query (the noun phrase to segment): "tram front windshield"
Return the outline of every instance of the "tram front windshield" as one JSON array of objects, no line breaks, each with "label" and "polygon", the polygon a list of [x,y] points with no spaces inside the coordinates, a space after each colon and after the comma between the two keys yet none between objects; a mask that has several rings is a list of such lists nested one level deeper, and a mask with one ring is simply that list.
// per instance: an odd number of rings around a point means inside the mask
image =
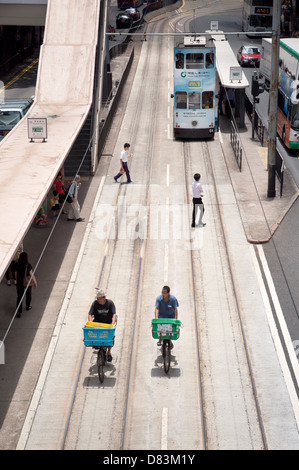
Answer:
[{"label": "tram front windshield", "polygon": [[204,54],[202,53],[189,53],[187,54],[186,55],[186,69],[197,69],[204,68]]},{"label": "tram front windshield", "polygon": [[256,27],[271,28],[272,26],[272,16],[256,15],[251,15],[250,18],[250,26]]}]

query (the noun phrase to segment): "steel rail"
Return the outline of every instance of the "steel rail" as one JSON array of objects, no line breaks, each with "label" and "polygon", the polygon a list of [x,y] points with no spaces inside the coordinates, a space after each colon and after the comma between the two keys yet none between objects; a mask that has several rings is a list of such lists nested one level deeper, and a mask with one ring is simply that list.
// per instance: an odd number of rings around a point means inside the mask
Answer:
[{"label": "steel rail", "polygon": [[[122,444],[121,449],[125,450],[126,439],[127,435],[127,428],[131,394],[132,374],[134,358],[135,341],[136,337],[135,337],[140,294],[141,282],[143,275],[143,267],[144,269],[146,251],[147,237],[142,238],[139,262],[139,271],[137,287],[137,293],[134,316],[133,337],[131,350],[128,382],[127,387],[127,394],[124,419],[122,437]],[[146,186],[145,208],[148,206],[149,194],[149,188],[151,179],[155,140],[155,132],[159,102],[158,99],[159,89],[157,85],[156,87],[154,99],[154,107],[151,118],[151,129],[149,133],[148,155],[149,159]],[[140,99],[143,89],[143,83],[147,74],[147,69],[150,62],[147,60],[143,73],[139,91],[140,95]],[[159,78],[161,71],[161,57],[159,53],[157,75]],[[156,83],[160,82],[157,78]],[[149,57],[150,50],[149,49],[148,55]]]},{"label": "steel rail", "polygon": [[193,32],[183,32],[177,33],[173,32],[167,33],[151,33],[145,32],[141,33],[133,32],[122,32],[106,33],[107,36],[164,36],[184,36],[182,37],[189,36],[187,37],[208,36],[206,35],[215,36],[220,35],[235,36],[244,35],[249,36],[251,35],[264,37],[268,34],[270,38],[270,33],[252,32],[254,33],[246,32],[228,32],[218,31],[208,30],[210,31],[191,33]]},{"label": "steel rail", "polygon": [[233,289],[234,297],[239,320],[246,358],[247,363],[249,372],[257,414],[262,439],[265,450],[268,450],[268,447],[266,435],[263,423],[262,415],[259,403],[258,395],[255,383],[253,370],[248,347],[247,344],[246,336],[242,318],[240,306],[236,287],[235,278],[233,271],[228,247],[227,238],[225,234],[223,217],[220,209],[220,205],[217,187],[215,177],[215,172],[213,166],[209,148],[207,141],[206,143],[202,143],[204,154],[208,157],[204,160],[209,163],[209,167],[210,166],[216,201],[216,205],[219,216],[220,223],[227,261],[229,269],[230,277]]},{"label": "steel rail", "polygon": [[[196,337],[196,349],[198,365],[199,386],[200,394],[201,411],[202,433],[204,446],[204,450],[208,450],[207,426],[205,417],[204,406],[203,384],[201,368],[200,347],[199,341],[200,339],[200,333],[198,327],[199,322],[198,317],[198,313],[196,305],[195,282],[195,273],[193,251],[194,250],[190,249],[190,259],[192,278],[192,294],[194,309],[194,314]],[[185,141],[183,141],[183,153],[184,157],[183,160],[185,179],[185,191],[187,203],[191,200],[191,197],[188,183],[188,179],[187,164],[190,159],[190,149],[188,143]],[[189,212],[188,218],[189,228],[191,225],[191,217]]]},{"label": "steel rail", "polygon": [[[132,377],[132,366],[134,359],[134,349],[136,341],[135,336],[140,293],[144,262],[145,245],[146,241],[143,239],[140,251],[141,255],[139,261],[137,290],[133,321],[133,332],[132,336],[130,357],[129,364],[129,370],[125,406],[125,410],[123,426],[122,447],[124,449],[127,427],[127,420],[129,407],[130,393]],[[81,374],[86,347],[84,345],[79,364],[69,409],[67,414],[67,418],[60,450],[64,450],[71,422],[71,418],[75,402],[76,395]],[[143,84],[147,74],[147,69],[150,63],[149,61],[146,61],[146,66],[143,72],[139,87],[138,96],[136,102],[136,108],[130,125],[129,136],[129,140],[134,146],[135,136],[135,128],[138,122],[138,110],[141,106],[144,88]],[[149,187],[151,175],[151,168],[154,144],[154,130],[157,116],[158,92],[158,86],[156,89],[155,106],[154,115],[152,118],[152,130],[149,134],[150,137],[148,146],[149,150],[148,154],[150,162],[146,187],[146,205],[149,197]],[[105,267],[109,245],[110,235],[107,239],[107,244],[99,275],[97,289],[99,288]],[[113,241],[113,245],[112,250],[115,250],[117,242],[117,236]],[[121,185],[119,185],[119,189],[115,197],[115,203],[119,197]],[[113,223],[111,224],[109,233],[111,233]],[[159,57],[159,72],[160,70],[160,55]]]}]

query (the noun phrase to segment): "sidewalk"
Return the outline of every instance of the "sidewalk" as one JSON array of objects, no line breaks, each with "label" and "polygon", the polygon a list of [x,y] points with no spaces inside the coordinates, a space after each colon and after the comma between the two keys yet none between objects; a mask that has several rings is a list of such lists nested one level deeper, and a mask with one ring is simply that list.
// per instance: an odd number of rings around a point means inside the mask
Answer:
[{"label": "sidewalk", "polygon": [[243,146],[242,165],[242,169],[240,173],[230,142],[230,121],[224,116],[220,116],[220,128],[219,137],[234,191],[247,240],[251,243],[267,243],[299,195],[299,191],[289,171],[285,168],[282,197],[280,197],[280,183],[276,177],[276,198],[267,198],[268,180],[267,163],[268,147],[262,147],[257,137],[252,141],[252,132],[251,123],[246,113],[245,116],[245,128],[239,130],[241,141]]}]

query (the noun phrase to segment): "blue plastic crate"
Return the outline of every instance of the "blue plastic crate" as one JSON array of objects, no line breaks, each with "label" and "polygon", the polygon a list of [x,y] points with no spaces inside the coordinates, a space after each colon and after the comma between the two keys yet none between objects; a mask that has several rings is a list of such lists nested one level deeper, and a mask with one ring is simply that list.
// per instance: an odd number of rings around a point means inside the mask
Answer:
[{"label": "blue plastic crate", "polygon": [[116,326],[113,328],[93,328],[83,327],[84,338],[84,342],[85,346],[113,346],[114,344],[115,332]]}]

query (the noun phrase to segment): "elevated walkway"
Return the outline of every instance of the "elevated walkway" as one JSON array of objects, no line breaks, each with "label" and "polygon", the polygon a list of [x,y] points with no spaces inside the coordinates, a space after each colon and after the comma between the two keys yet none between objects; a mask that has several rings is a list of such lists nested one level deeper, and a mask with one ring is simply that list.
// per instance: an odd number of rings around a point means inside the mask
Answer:
[{"label": "elevated walkway", "polygon": [[[242,70],[230,45],[222,31],[206,31],[212,35],[216,49],[216,66],[220,82],[225,89],[234,89],[236,107],[235,110],[235,117],[239,117],[239,127],[243,128],[245,125],[245,88],[249,87],[249,83],[246,77],[242,72]],[[239,69],[241,73],[241,77],[231,80],[231,70],[232,66],[236,72]]]},{"label": "elevated walkway", "polygon": [[[3,182],[0,193],[0,200],[3,210],[0,232],[0,279],[2,279],[17,249],[27,232],[34,218],[51,187],[88,115],[92,104],[97,43],[98,39],[100,8],[100,0],[49,0],[48,4],[44,42],[40,56],[35,102],[24,120],[20,122],[0,144],[0,172]],[[47,118],[48,134],[47,142],[36,141],[30,144],[28,137],[27,118]]]},{"label": "elevated walkway", "polygon": [[0,0],[0,11],[1,25],[36,26],[44,26],[45,22],[47,7],[48,0],[4,0]]}]

